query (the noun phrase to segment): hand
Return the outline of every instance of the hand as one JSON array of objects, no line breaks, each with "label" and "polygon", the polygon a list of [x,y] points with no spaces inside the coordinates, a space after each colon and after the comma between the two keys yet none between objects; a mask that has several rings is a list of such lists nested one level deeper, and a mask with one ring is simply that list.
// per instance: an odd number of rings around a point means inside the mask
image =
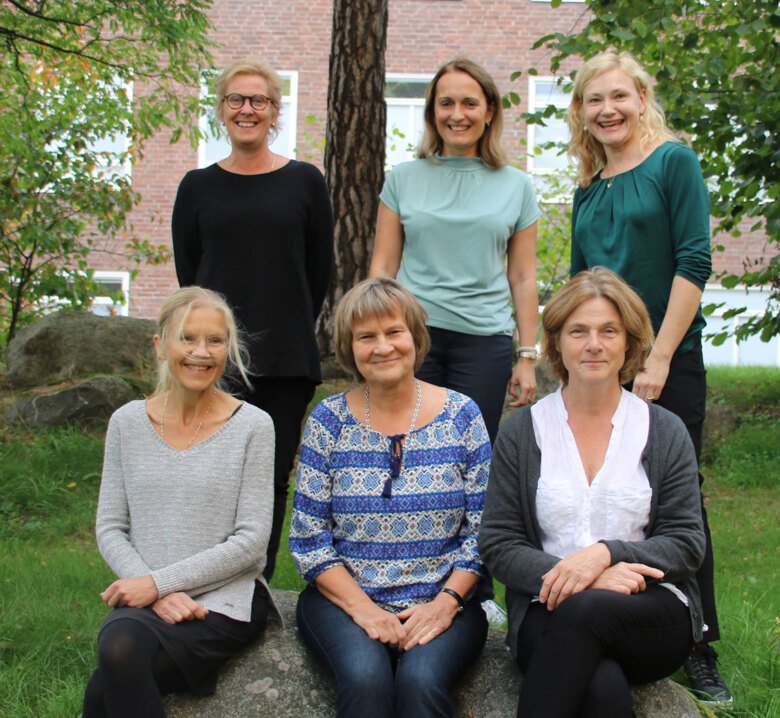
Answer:
[{"label": "hand", "polygon": [[405,642],[407,632],[397,615],[383,609],[370,601],[363,604],[350,615],[353,621],[363,629],[369,637],[394,648],[401,646]]},{"label": "hand", "polygon": [[110,607],[119,607],[126,606],[138,608],[148,606],[158,599],[159,593],[153,579],[150,575],[116,580],[111,584],[100,594],[100,598],[106,602]]},{"label": "hand", "polygon": [[458,604],[455,599],[445,594],[440,593],[433,600],[423,604],[409,607],[397,616],[401,621],[405,621],[404,626],[407,632],[406,640],[399,646],[402,650],[409,650],[417,645],[424,645],[443,633],[449,628],[457,614]]},{"label": "hand", "polygon": [[618,562],[604,570],[600,576],[593,582],[590,588],[594,588],[613,591],[627,595],[643,591],[647,588],[645,578],[662,579],[665,573],[661,570],[639,563]]},{"label": "hand", "polygon": [[644,370],[638,374],[634,380],[632,392],[638,396],[648,401],[654,401],[661,395],[667,379],[669,371],[669,361],[658,357],[651,351],[646,361]]},{"label": "hand", "polygon": [[595,543],[560,560],[552,569],[542,576],[543,582],[539,595],[539,603],[546,604],[549,611],[553,611],[559,604],[571,595],[587,589],[602,573],[610,565],[611,559],[608,547],[601,543]]},{"label": "hand", "polygon": [[209,612],[203,605],[189,597],[186,593],[180,592],[175,592],[160,598],[152,604],[152,609],[161,619],[167,623],[172,624],[188,620],[203,620]]},{"label": "hand", "polygon": [[508,392],[512,398],[509,403],[510,406],[515,407],[534,402],[537,386],[534,364],[532,360],[520,358],[517,362],[511,375],[508,387]]}]

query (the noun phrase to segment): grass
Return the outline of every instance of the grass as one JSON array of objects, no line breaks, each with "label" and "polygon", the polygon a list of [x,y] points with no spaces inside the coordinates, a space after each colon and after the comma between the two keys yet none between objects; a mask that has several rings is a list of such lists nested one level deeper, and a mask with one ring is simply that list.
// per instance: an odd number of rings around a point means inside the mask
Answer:
[{"label": "grass", "polygon": [[[35,433],[0,426],[0,624],[0,718],[68,718],[78,716],[84,686],[93,667],[96,631],[106,611],[97,595],[113,578],[95,548],[92,533],[102,454],[102,435],[63,428]],[[709,516],[715,544],[718,599],[723,638],[718,644],[722,671],[735,696],[735,708],[727,714],[736,718],[767,718],[780,714],[780,604],[777,588],[780,583],[780,523],[777,519],[780,487],[780,369],[715,369],[708,372],[711,400],[735,407],[737,426],[707,448],[704,470]],[[282,546],[273,586],[297,591],[304,585],[295,570],[288,550]],[[316,400],[336,389],[332,386],[320,388]],[[497,585],[499,600],[503,601],[503,589]]]}]

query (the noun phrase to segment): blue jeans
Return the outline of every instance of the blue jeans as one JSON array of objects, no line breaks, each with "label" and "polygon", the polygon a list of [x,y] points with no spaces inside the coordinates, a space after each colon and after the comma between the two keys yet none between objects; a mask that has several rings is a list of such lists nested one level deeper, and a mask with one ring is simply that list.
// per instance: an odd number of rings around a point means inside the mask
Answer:
[{"label": "blue jeans", "polygon": [[450,688],[479,656],[487,637],[487,621],[479,603],[474,600],[468,602],[463,612],[456,617],[449,629],[426,645],[416,647],[407,652],[399,652],[371,638],[342,610],[322,595],[315,586],[309,585],[300,595],[297,607],[297,624],[304,642],[333,675],[337,683],[337,718],[422,718],[451,716],[453,712],[449,696]]}]

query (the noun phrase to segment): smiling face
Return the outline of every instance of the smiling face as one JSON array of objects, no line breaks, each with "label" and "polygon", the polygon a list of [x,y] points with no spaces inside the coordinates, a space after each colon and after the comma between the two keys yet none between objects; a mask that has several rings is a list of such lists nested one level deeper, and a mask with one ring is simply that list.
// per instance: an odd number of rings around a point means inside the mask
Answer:
[{"label": "smiling face", "polygon": [[169,372],[174,384],[191,391],[204,391],[210,388],[218,381],[225,369],[228,352],[228,332],[223,312],[212,307],[196,307],[191,310],[178,335],[163,339],[157,334],[154,339],[155,347],[159,358],[167,363]]},{"label": "smiling face", "polygon": [[582,109],[585,126],[590,134],[604,146],[606,152],[626,150],[639,141],[641,117],[645,109],[645,89],[639,90],[631,77],[620,69],[614,69],[602,73],[589,82],[584,88]]},{"label": "smiling face", "polygon": [[352,348],[355,364],[360,374],[369,385],[376,384],[392,385],[414,376],[416,353],[413,336],[399,307],[393,313],[387,315],[370,317],[354,321],[352,327]]},{"label": "smiling face", "polygon": [[[224,124],[231,142],[234,147],[247,149],[260,148],[267,144],[269,130],[278,117],[278,109],[270,101],[264,110],[255,110],[251,105],[249,100],[245,100],[241,108],[237,110],[231,109],[224,101],[220,103],[220,118]],[[269,85],[263,76],[255,74],[238,74],[231,78],[226,87],[224,96],[236,93],[246,96],[252,96],[258,94],[270,97]]]},{"label": "smiling face", "polygon": [[568,381],[570,385],[612,382],[619,384],[619,373],[625,361],[627,346],[627,333],[620,315],[612,302],[602,297],[597,297],[584,302],[573,312],[569,316],[561,329],[557,342],[563,364],[568,372]]},{"label": "smiling face", "polygon": [[491,122],[494,114],[493,108],[489,106],[481,86],[472,76],[465,72],[456,70],[447,72],[440,77],[436,85],[434,111],[436,129],[443,142],[442,156],[478,156],[478,143],[485,131],[487,123]]}]

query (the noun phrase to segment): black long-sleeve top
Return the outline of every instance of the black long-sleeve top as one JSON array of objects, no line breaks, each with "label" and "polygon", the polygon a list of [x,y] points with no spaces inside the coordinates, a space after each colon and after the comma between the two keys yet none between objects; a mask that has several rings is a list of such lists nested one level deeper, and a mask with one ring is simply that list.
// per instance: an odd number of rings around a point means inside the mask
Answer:
[{"label": "black long-sleeve top", "polygon": [[248,344],[251,372],[258,376],[305,376],[319,383],[321,379],[318,348],[315,340],[314,325],[326,295],[333,262],[333,215],[327,187],[320,171],[310,164],[292,160],[276,171],[257,175],[243,175],[229,172],[215,165],[186,173],[179,187],[173,213],[172,225],[175,266],[180,286],[198,285],[223,293],[234,310]]}]

